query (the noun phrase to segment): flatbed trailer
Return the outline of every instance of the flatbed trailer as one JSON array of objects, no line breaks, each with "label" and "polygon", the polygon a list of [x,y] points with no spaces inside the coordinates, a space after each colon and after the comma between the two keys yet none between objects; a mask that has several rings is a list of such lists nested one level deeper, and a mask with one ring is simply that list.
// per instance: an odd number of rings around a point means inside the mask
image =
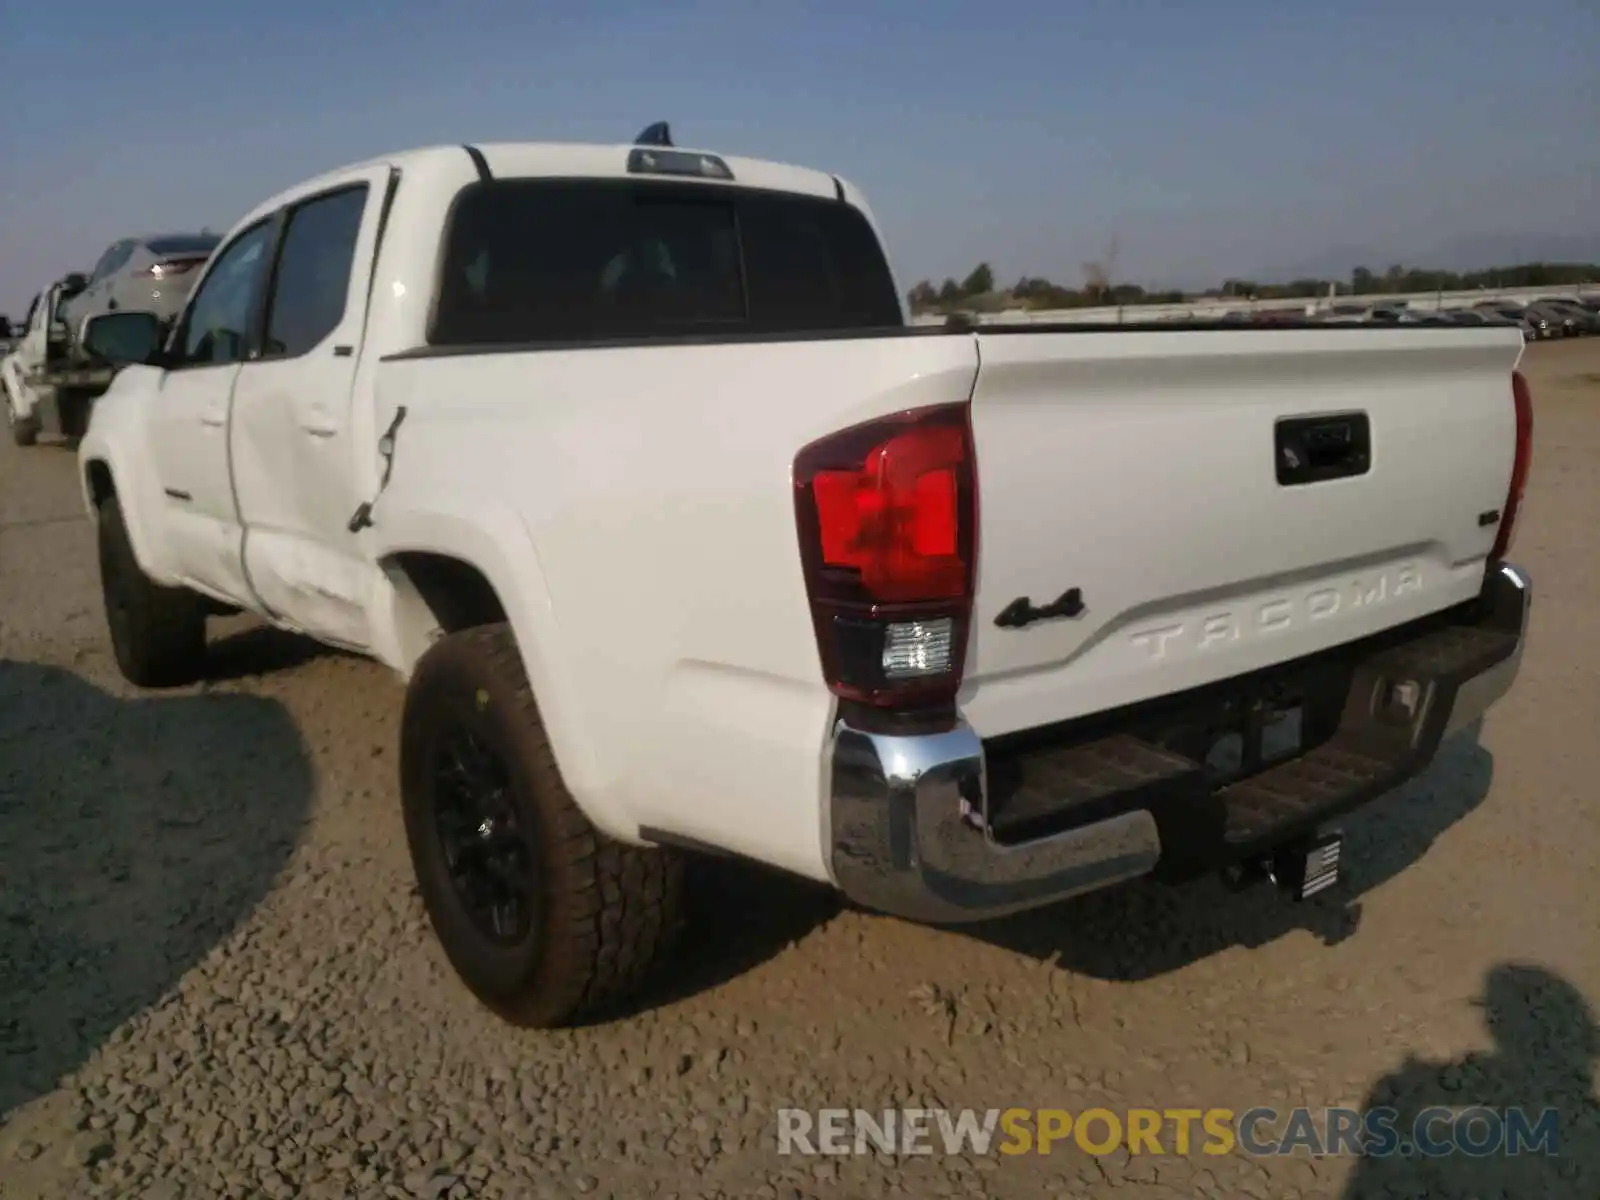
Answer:
[{"label": "flatbed trailer", "polygon": [[78,366],[65,366],[40,372],[27,378],[37,386],[56,387],[103,392],[109,385],[119,368],[100,365],[82,365]]}]

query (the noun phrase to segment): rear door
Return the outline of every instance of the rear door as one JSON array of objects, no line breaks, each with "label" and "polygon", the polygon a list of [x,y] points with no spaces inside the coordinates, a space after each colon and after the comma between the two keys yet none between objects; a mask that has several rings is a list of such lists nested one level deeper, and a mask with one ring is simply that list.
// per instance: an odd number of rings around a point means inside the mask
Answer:
[{"label": "rear door", "polygon": [[[1522,349],[1516,330],[1346,327],[1322,330],[982,333],[972,415],[979,472],[979,578],[963,708],[980,732],[991,735],[1058,721],[1218,680],[1366,636],[1476,595],[1506,494],[1515,446],[1510,376]],[[1021,624],[995,623],[1009,605],[1049,606],[1076,588],[1082,611]]]},{"label": "rear door", "polygon": [[263,605],[279,621],[334,642],[360,648],[368,646],[366,606],[373,568],[359,555],[348,522],[359,501],[350,426],[352,389],[358,362],[374,255],[390,180],[388,168],[368,168],[287,206],[266,305],[262,353],[243,368],[236,386],[230,431],[234,480],[244,528],[244,561]]}]

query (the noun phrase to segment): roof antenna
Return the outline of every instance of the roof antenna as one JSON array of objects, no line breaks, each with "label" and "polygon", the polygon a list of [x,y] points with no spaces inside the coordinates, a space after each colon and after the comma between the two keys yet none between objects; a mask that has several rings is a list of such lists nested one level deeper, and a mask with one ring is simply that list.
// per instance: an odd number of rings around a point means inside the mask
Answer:
[{"label": "roof antenna", "polygon": [[634,144],[646,146],[673,147],[668,122],[662,121],[652,124],[645,128],[634,140]]}]

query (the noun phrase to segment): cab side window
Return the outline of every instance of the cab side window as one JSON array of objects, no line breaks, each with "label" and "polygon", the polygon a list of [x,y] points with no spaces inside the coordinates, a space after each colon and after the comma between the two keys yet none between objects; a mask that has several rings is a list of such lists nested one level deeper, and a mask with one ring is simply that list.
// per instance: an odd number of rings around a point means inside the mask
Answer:
[{"label": "cab side window", "polygon": [[265,276],[275,223],[268,218],[245,232],[220,252],[190,303],[178,343],[175,366],[184,367],[243,362],[248,349],[252,319]]},{"label": "cab side window", "polygon": [[344,318],[356,245],[368,199],[368,188],[364,184],[310,199],[291,210],[281,244],[269,304],[264,357],[297,357],[312,350],[331,334]]}]

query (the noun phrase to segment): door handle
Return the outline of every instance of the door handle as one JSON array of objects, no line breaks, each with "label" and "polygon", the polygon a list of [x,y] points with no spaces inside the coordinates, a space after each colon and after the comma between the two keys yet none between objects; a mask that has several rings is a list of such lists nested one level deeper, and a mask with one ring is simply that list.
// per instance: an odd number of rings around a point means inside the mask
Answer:
[{"label": "door handle", "polygon": [[213,407],[209,407],[201,411],[200,420],[204,426],[219,428],[224,427],[226,423],[226,413],[224,409]]}]

